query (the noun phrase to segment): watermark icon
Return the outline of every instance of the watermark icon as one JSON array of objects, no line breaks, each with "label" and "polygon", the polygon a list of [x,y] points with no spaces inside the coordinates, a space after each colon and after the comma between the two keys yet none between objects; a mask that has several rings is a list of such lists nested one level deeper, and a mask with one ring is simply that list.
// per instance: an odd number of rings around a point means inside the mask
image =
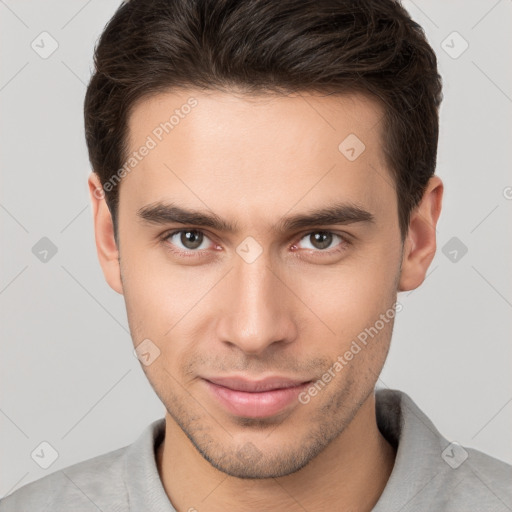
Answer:
[{"label": "watermark icon", "polygon": [[247,442],[238,450],[236,454],[238,458],[244,462],[250,463],[259,460],[262,456],[261,452],[252,442]]},{"label": "watermark icon", "polygon": [[365,144],[358,138],[355,134],[351,133],[339,144],[338,148],[341,153],[350,161],[354,161],[363,153],[366,148]]},{"label": "watermark icon", "polygon": [[441,43],[441,48],[453,59],[457,59],[466,51],[469,46],[469,44],[465,38],[457,31],[452,31]]},{"label": "watermark icon", "polygon": [[341,370],[367,345],[369,338],[373,339],[383,328],[393,320],[397,313],[401,312],[403,308],[401,303],[397,302],[394,306],[388,309],[385,313],[381,314],[372,326],[366,328],[357,335],[356,339],[352,340],[350,347],[343,354],[338,356],[336,360],[331,366],[318,380],[313,383],[304,391],[299,394],[298,398],[300,403],[305,405],[309,403],[312,397],[316,396],[321,391],[325,388],[328,383],[332,381]]},{"label": "watermark icon", "polygon": [[102,199],[118,185],[122,179],[132,171],[165,137],[169,133],[198,105],[197,99],[191,96],[179,109],[175,109],[173,114],[166,120],[157,125],[147,137],[144,143],[128,157],[120,169],[107,180],[101,187],[96,189],[93,194],[96,199]]},{"label": "watermark icon", "polygon": [[457,263],[465,256],[468,251],[468,247],[457,237],[452,237],[442,248],[442,253],[453,263]]},{"label": "watermark icon", "polygon": [[462,465],[468,457],[468,453],[459,443],[455,442],[451,442],[443,451],[441,454],[442,459],[448,464],[451,468],[456,469]]},{"label": "watermark icon", "polygon": [[40,467],[44,469],[48,469],[57,459],[59,455],[56,449],[47,441],[42,441],[31,453],[31,457]]},{"label": "watermark icon", "polygon": [[48,237],[42,237],[32,248],[32,252],[42,263],[46,263],[50,261],[55,255],[58,251],[57,247]]},{"label": "watermark icon", "polygon": [[512,200],[512,186],[508,186],[503,189],[503,194],[504,198],[508,200]]},{"label": "watermark icon", "polygon": [[262,246],[252,237],[248,236],[237,246],[236,251],[239,256],[247,263],[252,263],[262,254],[263,250]]},{"label": "watermark icon", "polygon": [[153,342],[149,339],[145,339],[137,345],[133,352],[136,358],[145,366],[149,366],[160,356],[161,352],[158,346]]},{"label": "watermark icon", "polygon": [[52,35],[45,31],[42,31],[31,43],[31,48],[43,59],[47,59],[58,49],[59,45],[56,39]]}]

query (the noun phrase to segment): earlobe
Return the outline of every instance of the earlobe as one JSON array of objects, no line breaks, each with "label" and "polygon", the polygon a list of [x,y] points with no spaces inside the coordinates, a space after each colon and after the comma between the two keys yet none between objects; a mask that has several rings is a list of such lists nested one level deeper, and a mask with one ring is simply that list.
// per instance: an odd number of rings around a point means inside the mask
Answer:
[{"label": "earlobe", "polygon": [[88,179],[88,183],[92,207],[96,246],[99,261],[103,271],[106,280],[110,287],[118,293],[123,294],[119,260],[119,251],[115,239],[112,218],[104,197],[104,192],[97,174],[93,171]]},{"label": "earlobe", "polygon": [[404,245],[401,272],[398,291],[406,291],[415,289],[424,281],[428,268],[434,258],[436,250],[436,227],[441,210],[443,190],[443,183],[439,177],[434,176],[429,180],[424,194],[420,203],[411,213],[408,232]]}]

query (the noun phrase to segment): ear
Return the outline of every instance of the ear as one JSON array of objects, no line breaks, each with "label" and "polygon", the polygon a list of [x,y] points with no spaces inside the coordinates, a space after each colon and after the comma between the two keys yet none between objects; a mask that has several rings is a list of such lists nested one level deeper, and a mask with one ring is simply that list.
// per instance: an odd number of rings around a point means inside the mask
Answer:
[{"label": "ear", "polygon": [[407,237],[404,243],[404,248],[402,260],[402,268],[400,276],[398,291],[406,291],[415,289],[424,281],[428,268],[434,257],[436,250],[436,226],[441,211],[443,190],[443,183],[439,177],[433,176],[429,181],[420,203],[411,213]]},{"label": "ear", "polygon": [[98,175],[93,171],[88,178],[88,183],[92,206],[96,245],[98,257],[106,280],[110,287],[118,293],[123,294],[119,260],[119,251],[115,239],[112,218],[108,207],[105,200],[105,194]]}]

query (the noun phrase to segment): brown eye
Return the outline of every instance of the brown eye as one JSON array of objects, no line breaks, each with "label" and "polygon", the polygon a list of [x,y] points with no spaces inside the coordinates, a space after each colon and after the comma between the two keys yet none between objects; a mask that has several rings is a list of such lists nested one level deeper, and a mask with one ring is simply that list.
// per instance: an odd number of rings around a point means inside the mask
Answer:
[{"label": "brown eye", "polygon": [[178,252],[185,252],[189,251],[194,252],[199,252],[200,250],[209,249],[210,241],[200,230],[184,230],[179,230],[169,234],[165,238],[166,242],[167,242],[176,248]]},{"label": "brown eye", "polygon": [[333,234],[329,232],[316,232],[309,235],[310,241],[313,247],[317,249],[326,249],[332,244],[333,240]]},{"label": "brown eye", "polygon": [[197,249],[201,244],[203,240],[203,234],[198,231],[181,231],[180,241],[186,249]]},{"label": "brown eye", "polygon": [[347,248],[350,244],[348,240],[343,236],[329,231],[314,231],[308,233],[302,237],[298,244],[295,245],[295,248],[308,250],[314,253],[325,253],[325,255],[331,255],[335,253],[340,252]]}]

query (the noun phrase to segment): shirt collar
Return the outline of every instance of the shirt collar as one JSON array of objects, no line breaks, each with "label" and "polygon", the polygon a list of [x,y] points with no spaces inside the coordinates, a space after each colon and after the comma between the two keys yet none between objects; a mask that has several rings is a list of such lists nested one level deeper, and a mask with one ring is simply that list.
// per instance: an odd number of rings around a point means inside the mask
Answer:
[{"label": "shirt collar", "polygon": [[383,435],[396,449],[396,456],[394,466],[385,488],[372,512],[388,512],[392,510],[403,510],[411,502],[435,479],[442,481],[444,474],[450,470],[449,466],[443,461],[441,454],[448,442],[439,432],[431,421],[406,393],[391,389],[377,389],[376,394],[376,408],[377,422],[379,429]]},{"label": "shirt collar", "polygon": [[159,475],[156,462],[156,449],[164,438],[165,432],[165,418],[161,418],[148,425],[136,441],[128,447],[123,465],[124,479],[126,485],[130,511],[143,511],[176,512],[166,493]]}]

